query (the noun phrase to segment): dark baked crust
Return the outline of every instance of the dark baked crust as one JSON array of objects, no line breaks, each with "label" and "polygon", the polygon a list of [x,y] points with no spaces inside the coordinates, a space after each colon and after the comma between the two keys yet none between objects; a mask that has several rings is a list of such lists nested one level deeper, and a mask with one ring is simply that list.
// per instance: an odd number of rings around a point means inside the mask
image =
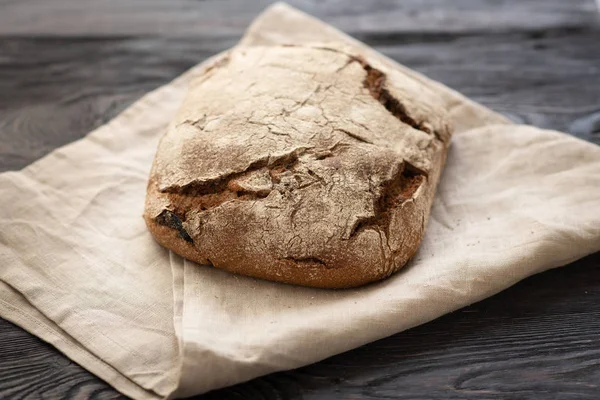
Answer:
[{"label": "dark baked crust", "polygon": [[206,71],[193,86],[178,115],[159,145],[149,183],[144,216],[149,229],[159,243],[188,259],[245,275],[282,282],[322,288],[353,287],[384,278],[401,268],[415,253],[420,243],[450,137],[450,128],[434,94],[412,79],[337,48],[317,46],[283,46],[237,50]]}]

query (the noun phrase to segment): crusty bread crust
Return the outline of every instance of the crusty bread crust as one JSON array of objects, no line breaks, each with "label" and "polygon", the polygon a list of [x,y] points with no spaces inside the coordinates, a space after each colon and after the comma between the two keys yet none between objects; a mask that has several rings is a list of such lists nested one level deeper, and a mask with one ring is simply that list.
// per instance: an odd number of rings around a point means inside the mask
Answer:
[{"label": "crusty bread crust", "polygon": [[144,217],[151,233],[160,244],[193,261],[241,274],[281,282],[324,288],[344,288],[358,286],[387,277],[405,265],[418,249],[446,154],[451,132],[446,116],[435,95],[412,78],[333,46],[312,45],[238,49],[220,59],[194,82],[181,109],[159,145],[149,181]]}]

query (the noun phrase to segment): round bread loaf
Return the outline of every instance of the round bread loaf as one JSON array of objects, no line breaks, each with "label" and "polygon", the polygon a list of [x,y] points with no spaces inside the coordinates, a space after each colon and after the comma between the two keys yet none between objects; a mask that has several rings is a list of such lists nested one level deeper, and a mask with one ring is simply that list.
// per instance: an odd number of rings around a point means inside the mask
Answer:
[{"label": "round bread loaf", "polygon": [[188,259],[236,273],[280,282],[325,288],[343,288],[361,285],[384,278],[401,268],[416,252],[422,237],[451,134],[448,119],[435,94],[410,77],[365,58],[330,45],[256,47],[235,49],[207,68],[192,84],[184,103],[159,144],[149,182],[144,216],[149,229],[159,243]]}]

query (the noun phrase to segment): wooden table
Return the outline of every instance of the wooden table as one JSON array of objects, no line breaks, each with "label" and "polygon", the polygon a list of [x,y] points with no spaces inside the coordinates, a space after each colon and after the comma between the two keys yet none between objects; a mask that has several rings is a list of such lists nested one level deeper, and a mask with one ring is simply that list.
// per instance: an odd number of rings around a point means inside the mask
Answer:
[{"label": "wooden table", "polygon": [[[200,397],[219,399],[305,398],[310,399],[365,398],[448,399],[600,399],[600,252],[566,267],[535,276],[498,295],[430,323],[299,370],[274,374]],[[55,148],[79,138],[116,115],[144,93],[164,83],[205,58],[234,44],[253,17],[271,1],[117,0],[0,0],[0,171],[20,169]],[[600,20],[592,0],[411,0],[343,1],[297,0],[290,3],[335,25],[395,59],[438,80],[517,121],[568,132],[600,144]],[[0,399],[74,398],[114,399],[121,395],[43,342],[4,320],[0,320]]]}]

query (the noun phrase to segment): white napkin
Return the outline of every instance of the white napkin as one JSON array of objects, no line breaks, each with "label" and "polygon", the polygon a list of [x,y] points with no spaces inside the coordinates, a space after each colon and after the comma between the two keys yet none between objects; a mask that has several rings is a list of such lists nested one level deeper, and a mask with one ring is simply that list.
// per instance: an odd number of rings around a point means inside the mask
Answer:
[{"label": "white napkin", "polygon": [[566,264],[600,249],[600,148],[561,133],[510,124],[504,118],[441,85],[399,65],[328,26],[285,5],[279,3],[260,15],[239,45],[339,41],[418,78],[437,91],[446,103],[458,132],[453,140],[421,249],[410,264],[388,280],[362,288],[336,291],[302,288],[243,277],[188,262],[155,244],[141,218],[148,174],[158,140],[182,100],[188,80],[203,67],[199,65],[171,83],[148,94],[109,123],[76,142],[58,149],[21,171],[0,174],[0,315],[38,336],[128,396],[151,399],[194,395],[275,371],[299,367],[423,323],[494,294],[535,273]]}]

